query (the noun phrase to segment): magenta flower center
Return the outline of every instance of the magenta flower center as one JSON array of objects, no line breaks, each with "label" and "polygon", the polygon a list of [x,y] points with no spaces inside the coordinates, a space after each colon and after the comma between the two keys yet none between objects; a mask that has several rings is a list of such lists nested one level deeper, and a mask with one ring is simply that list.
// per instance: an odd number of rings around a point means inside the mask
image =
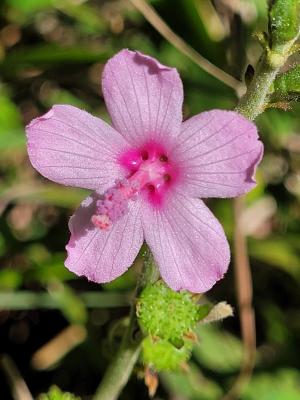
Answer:
[{"label": "magenta flower center", "polygon": [[122,153],[118,160],[123,169],[125,174],[125,178],[119,181],[111,188],[106,191],[97,202],[96,212],[92,217],[92,221],[94,225],[101,229],[106,230],[110,228],[112,224],[128,211],[128,204],[129,200],[133,200],[139,195],[152,204],[153,207],[162,207],[168,192],[178,180],[178,169],[163,146],[154,142],[149,142],[138,148],[133,148]]}]

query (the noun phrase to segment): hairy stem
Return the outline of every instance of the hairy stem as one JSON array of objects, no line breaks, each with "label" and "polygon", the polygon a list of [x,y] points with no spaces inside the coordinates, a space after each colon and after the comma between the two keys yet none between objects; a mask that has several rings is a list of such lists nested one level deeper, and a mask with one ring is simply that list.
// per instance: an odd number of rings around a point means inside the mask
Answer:
[{"label": "hairy stem", "polygon": [[[229,391],[223,398],[223,400],[234,400],[239,398],[243,389],[250,379],[255,365],[256,341],[255,316],[254,310],[252,306],[252,279],[249,259],[247,247],[247,239],[240,224],[241,218],[244,208],[244,198],[238,198],[233,201],[235,225],[234,242],[235,258],[234,262],[235,268],[235,278],[240,316],[240,323],[244,349],[243,361],[240,372],[237,378]],[[273,82],[281,68],[285,64],[296,39],[295,39],[273,50],[266,50],[259,61],[254,77],[246,93],[241,99],[235,110],[251,120],[253,120],[264,111]]]},{"label": "hairy stem", "polygon": [[138,328],[136,314],[135,300],[142,290],[148,283],[152,283],[158,279],[158,272],[148,249],[144,253],[143,257],[144,259],[143,271],[138,281],[137,285],[135,298],[131,307],[128,327],[125,331],[123,336],[120,348],[107,370],[92,400],[116,400],[129,379],[140,352],[142,337],[141,333]]},{"label": "hairy stem", "polygon": [[135,312],[135,308],[132,307],[129,324],[127,329],[124,334],[120,349],[111,363],[106,372],[101,383],[96,392],[92,400],[116,400],[129,379],[134,366],[138,358],[140,350],[141,341],[141,337],[134,338],[134,332],[136,324]]},{"label": "hairy stem", "polygon": [[298,36],[283,45],[279,46],[272,50],[266,49],[259,61],[253,78],[245,94],[241,99],[236,107],[236,111],[248,118],[248,119],[253,120],[264,111],[273,82],[281,68],[283,67],[286,62],[295,43],[299,36],[299,33]]}]

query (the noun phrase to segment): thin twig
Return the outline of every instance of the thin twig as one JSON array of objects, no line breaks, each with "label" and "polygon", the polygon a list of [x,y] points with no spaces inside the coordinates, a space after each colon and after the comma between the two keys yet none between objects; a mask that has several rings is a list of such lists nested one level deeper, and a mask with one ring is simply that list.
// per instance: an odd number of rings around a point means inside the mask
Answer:
[{"label": "thin twig", "polygon": [[7,377],[12,392],[12,396],[14,400],[33,400],[33,396],[31,394],[28,388],[17,367],[11,357],[5,354],[0,357],[0,364],[4,372]]},{"label": "thin twig", "polygon": [[245,234],[241,225],[242,216],[244,205],[244,198],[240,197],[233,200],[235,226],[234,233],[234,263],[235,283],[239,307],[240,323],[244,350],[241,368],[239,374],[229,392],[224,396],[222,400],[230,400],[237,399],[242,390],[251,378],[252,372],[255,365],[256,344],[255,314],[252,305],[252,279],[247,247],[247,243]]},{"label": "thin twig", "polygon": [[244,86],[242,83],[213,64],[201,55],[172,30],[160,17],[156,12],[153,7],[144,0],[130,0],[132,4],[136,7],[150,24],[168,41],[176,48],[209,74],[236,91],[239,98],[244,91]]}]

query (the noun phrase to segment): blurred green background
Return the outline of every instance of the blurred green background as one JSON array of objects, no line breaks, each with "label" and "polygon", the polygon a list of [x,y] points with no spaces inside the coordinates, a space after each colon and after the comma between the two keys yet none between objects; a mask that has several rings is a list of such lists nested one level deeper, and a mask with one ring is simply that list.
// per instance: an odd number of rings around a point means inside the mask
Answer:
[{"label": "blurred green background", "polygon": [[[184,118],[211,108],[232,109],[237,102],[233,91],[200,69],[160,36],[127,0],[1,0],[0,5],[0,353],[5,354],[0,371],[0,400],[12,400],[9,376],[12,359],[34,397],[54,384],[87,400],[96,388],[108,362],[118,345],[123,327],[117,322],[128,313],[129,298],[135,283],[139,263],[122,277],[108,285],[99,286],[77,278],[62,266],[65,256],[64,247],[68,239],[68,219],[87,192],[57,185],[39,176],[30,165],[26,152],[24,125],[56,103],[73,104],[109,121],[101,92],[101,72],[106,59],[124,47],[139,50],[157,58],[161,62],[178,68],[184,83],[185,95]],[[258,343],[258,358],[254,375],[241,400],[300,400],[299,342],[300,338],[300,130],[299,105],[293,104],[289,112],[269,110],[259,118],[258,124],[265,147],[265,156],[257,174],[259,185],[247,196],[247,208],[243,216],[243,225],[248,235],[253,277]],[[265,0],[156,0],[151,2],[161,17],[194,48],[216,65],[240,79],[248,63],[255,64],[262,49],[252,34],[267,27],[267,6]],[[242,349],[238,319],[236,315],[222,324],[199,328],[199,337],[188,372],[161,374],[156,400],[218,400],[229,387],[239,370]],[[213,302],[225,300],[237,308],[232,267],[228,274],[207,296]],[[209,205],[221,221],[230,240],[233,233],[232,201],[228,200],[213,200]],[[137,366],[134,375],[121,396],[123,400],[148,399],[142,378],[142,366]]]}]

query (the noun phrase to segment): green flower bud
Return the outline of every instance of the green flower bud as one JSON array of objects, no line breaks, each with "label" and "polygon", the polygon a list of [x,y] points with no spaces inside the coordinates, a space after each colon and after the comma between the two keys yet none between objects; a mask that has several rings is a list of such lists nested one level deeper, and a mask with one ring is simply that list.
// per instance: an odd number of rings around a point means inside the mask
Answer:
[{"label": "green flower bud", "polygon": [[80,400],[80,398],[73,395],[73,394],[66,392],[62,392],[58,387],[54,386],[52,386],[47,394],[41,394],[38,398],[38,400]]},{"label": "green flower bud", "polygon": [[300,27],[300,0],[271,0],[269,12],[269,32],[271,39],[271,47],[272,49],[278,45],[281,45],[294,39],[298,36]]},{"label": "green flower bud", "polygon": [[186,333],[192,331],[198,321],[207,315],[211,307],[207,305],[202,306],[195,303],[194,299],[192,294],[186,291],[179,292],[175,292],[166,286],[162,281],[158,281],[154,285],[148,286],[143,290],[137,304],[137,314],[140,325],[147,334],[169,340],[173,343],[181,341]]},{"label": "green flower bud", "polygon": [[184,341],[182,346],[179,348],[177,348],[168,341],[163,339],[154,339],[149,336],[143,340],[142,347],[142,355],[144,363],[157,371],[176,370],[182,368],[189,359],[191,355],[192,346],[192,342],[188,341]]}]

